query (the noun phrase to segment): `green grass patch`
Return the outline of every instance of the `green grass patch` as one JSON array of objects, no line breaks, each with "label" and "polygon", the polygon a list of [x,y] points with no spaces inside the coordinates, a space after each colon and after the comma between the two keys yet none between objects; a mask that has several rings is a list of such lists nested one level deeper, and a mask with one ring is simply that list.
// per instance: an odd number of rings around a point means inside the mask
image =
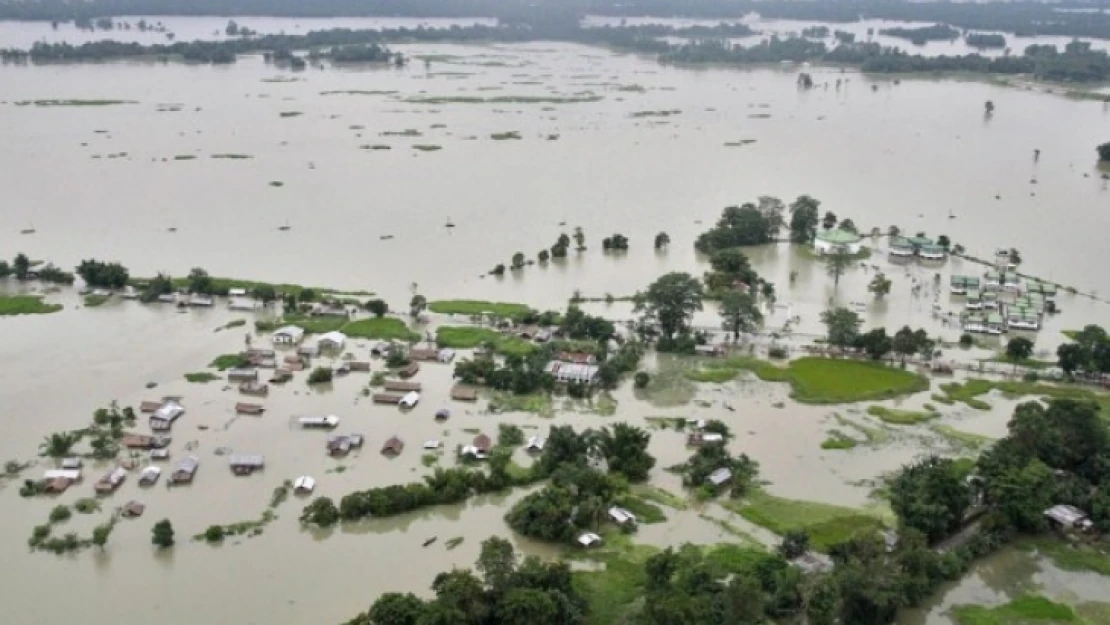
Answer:
[{"label": "green grass patch", "polygon": [[723,383],[734,380],[740,373],[740,369],[715,368],[717,369],[694,369],[686,372],[686,377],[692,381],[704,383]]},{"label": "green grass patch", "polygon": [[438,464],[440,458],[439,454],[433,453],[426,453],[421,456],[421,461],[424,467],[430,467]]},{"label": "green grass patch", "polygon": [[226,153],[221,153],[219,154],[211,154],[209,158],[218,159],[239,160],[252,159],[254,156],[246,154]]},{"label": "green grass patch", "polygon": [[58,304],[48,304],[43,302],[41,296],[21,295],[0,295],[0,316],[5,316],[31,314],[47,314],[57,312],[62,310],[63,306]]},{"label": "green grass patch", "polygon": [[1056,603],[1042,596],[1036,595],[1022,595],[1007,603],[990,609],[980,605],[955,605],[951,611],[955,621],[960,625],[1028,625],[1032,623],[1070,623],[1078,620],[1073,610],[1067,605]]},{"label": "green grass patch", "polygon": [[728,534],[734,537],[739,545],[743,545],[746,550],[757,550],[761,551],[765,548],[757,538],[730,522],[701,512],[698,517],[703,520],[716,526]]},{"label": "green grass patch", "polygon": [[637,523],[644,524],[652,524],[664,522],[668,519],[662,509],[658,506],[639,497],[632,495],[627,495],[617,500],[616,505],[624,508],[633,513],[637,519]]},{"label": "green grass patch", "polygon": [[700,363],[700,368],[686,373],[688,380],[719,382],[730,380],[742,370],[752,371],[762,380],[772,382],[789,382],[792,387],[792,398],[799,402],[816,404],[845,403],[889,398],[919,392],[928,388],[929,382],[925,376],[868,362],[822,358],[800,358],[783,367],[753,357],[734,357],[719,359],[706,359]]},{"label": "green grass patch", "polygon": [[84,297],[83,301],[84,307],[98,307],[107,302],[111,297],[107,295],[91,294]]},{"label": "green grass patch", "polygon": [[1078,386],[1055,385],[1037,382],[1011,381],[993,381],[974,379],[961,383],[955,382],[941,385],[941,390],[954,400],[963,402],[973,408],[985,410],[990,408],[990,404],[976,398],[993,390],[997,390],[1012,397],[1035,396],[1062,399],[1072,399],[1093,401],[1098,404],[1104,416],[1110,417],[1110,393],[1102,393]]},{"label": "green grass patch", "polygon": [[489,401],[489,411],[494,412],[525,412],[534,413],[543,417],[550,417],[554,415],[554,405],[550,394],[543,393],[519,395],[507,392],[492,392]]},{"label": "green grass patch", "polygon": [[890,433],[884,428],[880,428],[870,427],[852,420],[845,418],[838,414],[833,414],[834,418],[839,425],[855,430],[864,436],[864,440],[867,445],[880,445],[888,441],[890,437]]},{"label": "green grass patch", "polygon": [[938,413],[926,411],[915,411],[895,409],[877,405],[873,405],[867,408],[867,413],[878,418],[886,423],[894,425],[914,425],[926,422],[939,417]]},{"label": "green grass patch", "polygon": [[477,300],[440,300],[428,303],[428,310],[434,313],[441,314],[486,315],[509,318],[522,316],[530,312],[530,308],[524,304],[497,302],[492,302]]},{"label": "green grass patch", "polygon": [[741,500],[721,501],[724,507],[739,514],[748,521],[781,535],[792,530],[803,530],[810,534],[811,542],[817,549],[826,550],[831,546],[856,536],[882,527],[882,521],[872,513],[865,511],[823,503],[788,499],[772,495],[761,489],[754,489]]},{"label": "green grass patch", "polygon": [[414,144],[412,147],[413,149],[426,152],[437,151],[442,149],[442,146],[435,144]]},{"label": "green grass patch", "polygon": [[197,158],[195,155],[175,155],[174,158],[175,161],[193,160]]},{"label": "green grass patch", "polygon": [[13,102],[17,106],[26,106],[31,105],[41,107],[70,106],[106,106],[130,104],[136,104],[136,101],[128,100],[100,99],[40,99],[36,100],[27,100]]},{"label": "green grass patch", "polygon": [[394,317],[383,317],[381,318],[367,318],[349,322],[341,326],[340,331],[350,337],[372,339],[397,340],[412,342],[418,341],[422,338],[420,334],[410,330],[402,320]]},{"label": "green grass patch", "polygon": [[1093,572],[1110,577],[1110,553],[1093,545],[1076,545],[1068,543],[1054,537],[1045,536],[1036,538],[1025,538],[1016,543],[1017,548],[1028,551],[1034,550],[1052,560],[1055,565],[1064,570]]},{"label": "green grass patch", "polygon": [[664,489],[658,487],[647,485],[637,485],[632,487],[631,492],[642,500],[662,505],[677,510],[686,510],[689,506],[686,500],[682,497]]},{"label": "green grass patch", "polygon": [[519,131],[505,131],[507,132],[492,133],[490,137],[493,140],[518,140],[523,139]]},{"label": "green grass patch", "polygon": [[831,430],[828,437],[821,444],[821,449],[832,450],[843,450],[852,449],[859,445],[857,441],[839,430]]},{"label": "green grass patch", "polygon": [[221,376],[206,371],[204,372],[198,372],[186,373],[184,376],[187,381],[191,383],[205,383],[222,379]]},{"label": "green grass patch", "polygon": [[244,367],[249,365],[249,360],[241,354],[236,353],[232,354],[223,354],[215,358],[208,366],[223,371],[228,369]]},{"label": "green grass patch", "polygon": [[935,424],[930,426],[931,429],[959,446],[977,450],[982,448],[994,441],[991,437],[958,430],[946,424]]},{"label": "green grass patch", "polygon": [[460,537],[454,537],[446,541],[445,544],[447,550],[452,550],[454,549],[464,542],[464,537],[458,536]]},{"label": "green grass patch", "polygon": [[440,326],[436,332],[436,341],[439,346],[448,348],[461,349],[470,349],[492,343],[495,351],[503,355],[528,355],[537,349],[534,344],[518,337],[506,335],[488,328],[465,326]]}]

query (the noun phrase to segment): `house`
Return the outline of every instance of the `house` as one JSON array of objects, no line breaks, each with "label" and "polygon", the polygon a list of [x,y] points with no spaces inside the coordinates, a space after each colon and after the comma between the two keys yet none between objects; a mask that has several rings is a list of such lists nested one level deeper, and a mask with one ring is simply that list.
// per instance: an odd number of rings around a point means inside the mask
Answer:
[{"label": "house", "polygon": [[814,239],[813,246],[814,251],[819,255],[836,254],[842,253],[852,255],[859,254],[861,247],[862,237],[856,233],[840,229],[832,229],[819,231]]},{"label": "house", "polygon": [[316,316],[349,317],[349,313],[344,305],[333,303],[315,303],[310,312],[311,315]]},{"label": "house", "polygon": [[895,237],[891,239],[888,253],[891,260],[911,259],[914,255],[914,247],[908,240],[902,237]]},{"label": "house", "polygon": [[706,479],[708,483],[716,487],[720,487],[732,480],[732,471],[726,467],[722,467],[709,474]]},{"label": "house", "polygon": [[349,453],[353,449],[361,448],[364,440],[363,436],[359,434],[354,434],[350,435],[337,435],[329,436],[326,444],[326,448],[330,456],[343,456]]},{"label": "house", "polygon": [[286,382],[292,379],[292,373],[289,369],[283,368],[276,368],[270,379],[270,383],[281,384]]},{"label": "house", "polygon": [[342,332],[332,331],[324,334],[318,339],[316,344],[318,349],[322,351],[327,350],[334,351],[338,351],[343,349],[345,345],[347,337]]},{"label": "house", "polygon": [[147,466],[140,472],[140,476],[138,482],[140,486],[152,486],[157,482],[161,474],[161,470],[159,467],[151,466]]},{"label": "house", "polygon": [[441,408],[436,411],[434,418],[438,421],[442,421],[448,419],[450,416],[450,411],[445,408]]},{"label": "house", "polygon": [[900,538],[896,530],[885,530],[881,532],[884,542],[884,548],[887,553],[891,553],[896,549],[900,542]]},{"label": "house", "polygon": [[686,443],[689,446],[700,446],[710,444],[719,444],[724,442],[724,436],[718,433],[697,431],[691,433],[687,436]]},{"label": "house", "polygon": [[126,477],[126,470],[121,467],[117,467],[95,483],[94,489],[97,494],[108,494],[113,492],[122,484]]},{"label": "house", "polygon": [[539,436],[532,436],[526,441],[525,450],[531,453],[538,453],[542,451],[546,443],[545,439]]},{"label": "house", "polygon": [[1064,530],[1071,530],[1086,531],[1092,528],[1093,525],[1087,514],[1075,506],[1067,505],[1054,505],[1043,513],[1049,520],[1054,527]]},{"label": "house", "polygon": [[145,413],[149,413],[153,412],[162,406],[165,403],[161,401],[151,401],[147,400],[140,403],[140,412]]},{"label": "house", "polygon": [[488,453],[492,447],[492,442],[489,436],[484,434],[479,434],[473,439],[472,444],[473,446],[484,454],[488,454]]},{"label": "house", "polygon": [[945,260],[947,252],[943,247],[935,244],[928,244],[918,247],[918,257],[923,260],[930,261],[941,261]]},{"label": "house", "polygon": [[162,461],[170,459],[170,453],[168,449],[154,449],[149,452],[149,459],[152,461]]},{"label": "house", "polygon": [[420,368],[418,362],[412,362],[406,366],[398,371],[399,376],[404,379],[410,378],[414,376],[419,372]]},{"label": "house", "polygon": [[262,470],[264,467],[264,457],[260,455],[237,455],[229,457],[229,465],[232,471],[235,475],[244,476],[250,475],[257,470]]},{"label": "house", "polygon": [[166,293],[158,296],[157,299],[158,302],[167,303],[174,303],[178,300],[176,294],[170,293]]},{"label": "house", "polygon": [[432,361],[430,362],[438,361],[438,350],[434,348],[414,348],[409,351],[409,358],[414,361]]},{"label": "house", "polygon": [[241,288],[228,288],[228,296],[233,297],[241,297],[247,295],[247,289],[239,287]]},{"label": "house", "polygon": [[392,345],[387,342],[378,342],[372,347],[370,352],[372,356],[387,357],[392,349]]},{"label": "house", "polygon": [[834,567],[834,563],[829,557],[819,553],[808,551],[790,561],[790,564],[809,574],[819,574],[830,570]]},{"label": "house", "polygon": [[634,524],[637,522],[636,516],[631,512],[623,508],[615,506],[611,506],[607,512],[609,518],[619,525]]},{"label": "house", "polygon": [[559,382],[568,383],[573,382],[587,384],[591,384],[596,383],[599,367],[595,365],[571,363],[560,361],[551,361],[545,367],[545,371],[555,377]]},{"label": "house", "polygon": [[239,392],[245,395],[260,396],[268,396],[268,386],[267,384],[254,381],[247,381],[240,384],[238,388]]},{"label": "house", "polygon": [[263,414],[265,407],[261,404],[241,402],[235,404],[235,412],[238,414],[242,414],[256,416]]},{"label": "house", "polygon": [[456,355],[456,350],[448,348],[444,348],[437,351],[437,358],[438,362],[445,364],[449,364],[455,359]]},{"label": "house", "polygon": [[429,440],[424,442],[423,449],[428,450],[436,450],[442,448],[443,444],[440,440]]},{"label": "house", "polygon": [[399,404],[404,397],[404,395],[397,393],[377,393],[372,396],[372,402],[380,404],[390,404],[395,405]]},{"label": "house", "polygon": [[582,364],[587,364],[589,365],[596,364],[597,360],[595,355],[591,353],[581,352],[569,352],[563,351],[558,354],[557,360],[567,363]]},{"label": "house", "polygon": [[584,548],[589,548],[593,546],[601,544],[602,540],[598,534],[589,532],[580,535],[575,541]]},{"label": "house", "polygon": [[142,516],[145,510],[145,505],[137,501],[133,500],[128,502],[122,507],[121,512],[122,516],[126,518],[136,518]]},{"label": "house", "polygon": [[350,374],[350,367],[345,361],[339,363],[332,367],[333,374],[338,376]]},{"label": "house", "polygon": [[254,311],[257,307],[257,302],[251,298],[240,296],[232,296],[229,301],[228,306],[229,310],[242,311]]},{"label": "house", "polygon": [[339,422],[339,418],[334,415],[328,415],[326,416],[310,416],[302,417],[298,419],[299,424],[304,428],[333,428],[337,426]]},{"label": "house", "polygon": [[397,380],[386,380],[384,383],[383,388],[388,391],[405,392],[422,391],[422,384],[419,382],[413,382]]},{"label": "house", "polygon": [[180,404],[172,401],[167,401],[150,415],[149,422],[151,429],[155,431],[167,431],[171,428],[175,420],[184,414],[185,410]]},{"label": "house", "polygon": [[477,397],[477,390],[472,387],[460,385],[456,385],[451,390],[450,395],[451,399],[458,401],[476,401]]},{"label": "house", "polygon": [[538,343],[545,343],[551,340],[552,336],[552,331],[544,329],[546,330],[540,330],[535,336],[534,340]]},{"label": "house", "polygon": [[520,338],[527,340],[531,340],[535,338],[540,332],[540,328],[535,325],[528,325],[523,327],[522,327],[518,334],[519,334]]},{"label": "house", "polygon": [[300,343],[303,339],[305,332],[303,328],[297,326],[289,325],[278,329],[274,331],[271,338],[274,344],[280,344],[295,345]]},{"label": "house", "polygon": [[420,397],[419,393],[414,391],[408,393],[403,396],[399,403],[399,407],[411,409],[415,407],[419,401]]},{"label": "house", "polygon": [[294,482],[294,492],[298,494],[308,494],[314,491],[315,485],[315,479],[309,476],[299,476]]},{"label": "house", "polygon": [[387,440],[383,445],[380,452],[383,454],[395,456],[400,454],[403,450],[404,444],[402,440],[395,436]]},{"label": "house", "polygon": [[725,351],[724,347],[720,345],[695,345],[694,350],[696,355],[711,357],[716,357],[724,355]]},{"label": "house", "polygon": [[74,457],[69,457],[71,458],[66,458],[61,461],[61,468],[67,470],[78,470],[82,468],[83,464],[82,459]]},{"label": "house", "polygon": [[231,382],[250,382],[258,380],[258,374],[257,370],[252,368],[253,369],[230,369],[227,373],[227,379]]},{"label": "house", "polygon": [[347,364],[352,372],[371,372],[371,367],[370,362],[366,361],[351,361]]},{"label": "house", "polygon": [[473,445],[465,445],[460,447],[458,452],[461,457],[467,457],[478,460],[484,460],[488,457],[485,451]]},{"label": "house", "polygon": [[170,443],[171,438],[167,436],[156,436],[128,433],[124,433],[121,438],[120,441],[123,446],[132,449],[157,449],[165,447]]},{"label": "house", "polygon": [[44,480],[51,480],[64,479],[72,483],[80,481],[82,476],[82,471],[79,469],[52,469],[44,471]]},{"label": "house", "polygon": [[190,306],[211,307],[214,303],[212,296],[201,294],[192,294],[189,299],[188,303]]},{"label": "house", "polygon": [[192,482],[199,465],[199,459],[195,456],[189,456],[180,461],[171,474],[170,480],[172,484],[187,484]]}]

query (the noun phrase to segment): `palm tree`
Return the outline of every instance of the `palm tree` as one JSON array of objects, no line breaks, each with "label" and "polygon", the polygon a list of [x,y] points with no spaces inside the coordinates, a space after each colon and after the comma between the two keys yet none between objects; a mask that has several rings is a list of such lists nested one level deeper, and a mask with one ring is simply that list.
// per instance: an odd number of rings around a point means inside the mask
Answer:
[{"label": "palm tree", "polygon": [[80,440],[80,436],[76,433],[72,432],[63,432],[61,433],[54,433],[45,438],[39,447],[41,455],[53,458],[59,458],[67,456],[76,443]]}]

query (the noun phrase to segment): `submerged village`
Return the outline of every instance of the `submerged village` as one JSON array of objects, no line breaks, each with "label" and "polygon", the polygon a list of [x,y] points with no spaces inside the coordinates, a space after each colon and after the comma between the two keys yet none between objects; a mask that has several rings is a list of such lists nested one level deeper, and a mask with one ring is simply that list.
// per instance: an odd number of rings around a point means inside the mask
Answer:
[{"label": "submerged village", "polygon": [[1105,273],[1110,137],[1098,136],[1110,112],[1110,12],[1031,4],[709,2],[503,6],[475,0],[448,3],[452,17],[426,17],[427,6],[323,1],[308,8],[249,0],[257,17],[207,17],[204,3],[172,16],[153,0],[128,0],[136,15],[108,15],[118,4],[41,1],[0,6],[0,115],[5,119],[4,208],[0,213],[0,496],[5,498],[0,555],[13,566],[0,588],[6,623],[60,622],[405,625],[1110,625],[1110,277]]},{"label": "submerged village", "polygon": [[[267,531],[280,516],[295,516],[303,532],[374,523],[494,494],[521,492],[481,546],[477,564],[483,579],[455,568],[456,584],[507,585],[509,595],[474,598],[469,610],[518,610],[545,623],[620,622],[633,612],[652,624],[699,616],[699,600],[739,602],[713,608],[714,622],[802,618],[824,623],[884,623],[1001,548],[1026,543],[1072,565],[1105,572],[1102,533],[1110,524],[1099,459],[1110,450],[1105,421],[1110,399],[1110,337],[1097,324],[1067,332],[1053,360],[1034,357],[1034,342],[1063,300],[1085,297],[1027,274],[1018,249],[1001,249],[987,259],[974,258],[947,238],[889,231],[863,234],[804,195],[789,206],[768,199],[728,209],[694,244],[710,263],[705,276],[666,273],[630,298],[632,317],[614,320],[584,311],[590,300],[576,294],[565,310],[536,310],[526,305],[472,300],[430,300],[416,292],[402,308],[371,295],[212,277],[197,267],[184,278],[133,278],[120,263],[86,260],[73,273],[20,256],[1,265],[8,287],[0,299],[6,314],[49,315],[62,310],[58,297],[91,314],[111,306],[175,310],[187,316],[222,309],[231,320],[214,329],[240,347],[186,373],[172,394],[150,381],[135,404],[110,401],[83,428],[44,434],[36,459],[8,461],[7,476],[25,500],[50,502],[49,516],[31,529],[30,550],[58,554],[110,551],[119,540],[153,543],[153,551],[300,539]],[[858,508],[779,497],[762,475],[758,439],[742,434],[752,401],[773,389],[770,408],[786,420],[797,406],[870,404],[862,415],[836,417],[819,448],[833,454],[882,445],[903,429],[927,427],[936,438],[876,479],[871,503]],[[891,291],[891,275],[911,269],[925,272],[909,286],[913,297],[926,297],[939,330],[871,327],[864,303],[829,308],[819,315],[826,332],[812,340],[792,334],[790,312],[773,328],[777,286],[758,276],[744,247],[781,239],[805,252],[838,284],[843,273],[865,267],[874,272],[867,288],[877,302]],[[182,488],[194,492],[199,507],[211,483],[242,480],[276,484],[262,513],[235,523],[215,518],[185,527],[160,505]],[[656,386],[695,385],[724,389],[742,379],[772,386],[744,396],[698,401],[695,415],[644,416]],[[353,623],[422,623],[462,591],[436,587],[436,600],[386,590]],[[710,505],[731,515],[696,514],[725,538],[714,547],[647,547],[637,537]],[[946,406],[988,411],[997,392],[1009,398],[1014,411],[1001,440],[939,424]],[[578,229],[539,254],[540,265],[589,252],[585,235]],[[465,541],[446,524],[440,534],[395,536],[422,549],[456,549]],[[407,457],[420,460],[413,476],[384,484],[375,474]],[[312,398],[353,388],[352,405],[335,411]],[[519,563],[508,531],[544,547]],[[293,458],[275,458],[276,438],[304,438]],[[603,254],[622,253],[630,241],[618,233],[602,241]],[[219,432],[256,428],[255,422],[271,424],[227,446]],[[74,515],[98,519],[86,537],[68,528]],[[710,584],[683,588],[687,575],[725,575]],[[331,484],[348,475],[370,488],[345,492]],[[490,274],[521,271],[528,262],[518,257]],[[926,396],[911,409],[876,402]],[[653,244],[660,254],[675,243],[659,232]],[[654,457],[663,438],[670,464]],[[1072,609],[1032,595],[1026,602]],[[118,537],[120,525],[149,527]],[[961,274],[946,266],[955,257],[963,258]]]}]

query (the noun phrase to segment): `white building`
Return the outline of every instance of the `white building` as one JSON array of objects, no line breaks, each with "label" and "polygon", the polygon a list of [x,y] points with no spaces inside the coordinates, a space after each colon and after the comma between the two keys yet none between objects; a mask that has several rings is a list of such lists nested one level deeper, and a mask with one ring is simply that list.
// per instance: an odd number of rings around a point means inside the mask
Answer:
[{"label": "white building", "polygon": [[637,520],[635,515],[631,512],[625,509],[615,506],[613,506],[608,509],[608,515],[616,524],[621,525],[629,524],[630,523],[635,524]]},{"label": "white building", "polygon": [[318,349],[323,350],[341,350],[344,348],[347,336],[339,331],[333,331],[324,334],[318,339],[317,344]]},{"label": "white building", "polygon": [[305,332],[303,328],[291,325],[277,329],[272,335],[272,342],[276,344],[287,344],[292,345],[300,343],[304,336]]}]

